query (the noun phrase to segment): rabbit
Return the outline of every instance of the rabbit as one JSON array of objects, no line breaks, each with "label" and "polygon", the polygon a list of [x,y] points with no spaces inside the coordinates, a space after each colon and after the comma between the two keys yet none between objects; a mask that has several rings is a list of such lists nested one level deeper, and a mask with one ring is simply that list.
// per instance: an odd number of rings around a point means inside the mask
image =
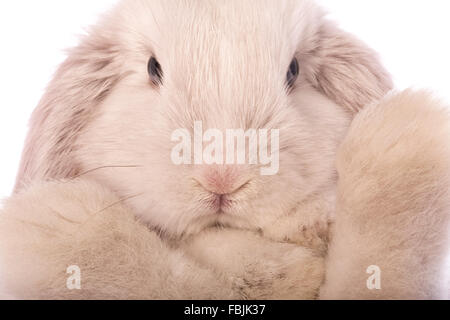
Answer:
[{"label": "rabbit", "polygon": [[[440,103],[423,93],[408,92],[389,95],[394,83],[374,51],[327,19],[324,11],[312,0],[252,1],[222,0],[122,0],[95,25],[59,68],[33,115],[14,195],[5,204],[0,217],[0,260],[1,292],[17,298],[152,299],[291,299],[441,297],[447,288],[438,288],[434,276],[442,273],[442,260],[446,255],[449,200],[445,191],[447,148],[442,144],[448,132],[447,116]],[[205,129],[250,129],[279,130],[279,171],[274,175],[260,175],[261,165],[239,164],[176,164],[171,160],[173,131],[183,129],[193,135],[195,122],[201,122]],[[374,156],[374,151],[410,156],[412,164],[420,150],[430,151],[420,164],[443,168],[427,175],[417,170],[420,181],[409,176],[401,161],[390,167],[389,157]],[[378,263],[388,270],[389,282],[382,291],[368,291],[364,278],[367,266]],[[385,183],[389,201],[378,214],[373,202],[381,197],[375,187],[379,179],[404,180],[404,186]],[[68,290],[66,269],[73,264],[81,267],[83,290]],[[419,115],[429,115],[427,125],[438,117],[440,127],[427,135]],[[422,196],[411,202],[411,192],[400,187],[410,187],[413,181]],[[399,134],[412,126],[411,135],[418,145]],[[402,216],[397,214],[400,208],[411,214],[410,226]],[[408,279],[400,272],[420,271],[419,276]],[[421,246],[420,242],[430,231],[437,233]],[[374,162],[372,175],[365,177],[365,168]],[[424,213],[432,198],[435,210]],[[373,241],[366,249],[355,244]],[[421,234],[413,221],[420,221]],[[398,103],[398,114],[390,110]],[[402,119],[400,112],[411,115]]]}]

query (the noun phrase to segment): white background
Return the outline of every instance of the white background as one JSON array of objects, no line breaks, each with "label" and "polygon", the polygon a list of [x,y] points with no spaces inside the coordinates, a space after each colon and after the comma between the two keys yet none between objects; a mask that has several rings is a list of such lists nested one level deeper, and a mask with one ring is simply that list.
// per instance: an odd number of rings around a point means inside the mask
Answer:
[{"label": "white background", "polygon": [[[8,197],[13,186],[22,148],[26,133],[28,120],[55,68],[64,58],[64,49],[76,44],[76,35],[82,33],[85,27],[95,21],[97,15],[117,1],[115,0],[3,0],[0,3],[0,173],[0,198]],[[432,88],[450,101],[450,86],[447,81],[450,74],[450,17],[450,0],[318,0],[328,8],[334,18],[340,22],[342,27],[354,33],[380,52],[385,64],[394,77],[398,88],[405,88],[411,86]]]}]

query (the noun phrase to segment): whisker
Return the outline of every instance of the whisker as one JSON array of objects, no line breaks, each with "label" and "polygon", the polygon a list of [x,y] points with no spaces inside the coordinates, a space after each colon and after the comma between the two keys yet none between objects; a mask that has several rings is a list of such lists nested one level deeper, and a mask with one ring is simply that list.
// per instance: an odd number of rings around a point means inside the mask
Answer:
[{"label": "whisker", "polygon": [[99,214],[109,209],[126,201],[143,195],[145,193],[141,193],[139,194],[135,194],[137,195],[130,196],[123,198],[116,202],[106,207],[95,213],[95,215]]},{"label": "whisker", "polygon": [[[83,232],[82,231],[84,226],[90,222],[99,214],[100,214],[109,209],[130,199],[143,195],[145,193],[142,193],[123,198],[116,202],[102,209],[95,213],[90,215],[84,222],[80,224],[76,232],[77,233]],[[72,252],[76,252],[75,251],[77,248],[77,246],[75,245],[73,246],[72,247]]]},{"label": "whisker", "polygon": [[100,210],[91,214],[89,218],[85,221],[84,221],[82,225],[83,225],[89,222],[93,219],[98,215],[113,207],[122,203],[128,200],[135,198],[144,194],[145,193],[141,193],[139,194],[138,194],[120,199],[120,200],[115,202]]},{"label": "whisker", "polygon": [[142,166],[133,165],[130,165],[126,166],[103,166],[88,170],[75,176],[71,177],[71,180],[75,180],[90,173],[100,170],[104,169],[119,168],[141,168]]}]

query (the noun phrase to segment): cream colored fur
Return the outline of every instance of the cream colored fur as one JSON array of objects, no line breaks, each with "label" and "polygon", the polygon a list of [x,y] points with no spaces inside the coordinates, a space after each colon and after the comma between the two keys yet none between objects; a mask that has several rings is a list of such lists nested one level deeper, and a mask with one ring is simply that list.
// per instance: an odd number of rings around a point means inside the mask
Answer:
[{"label": "cream colored fur", "polygon": [[[322,298],[372,299],[377,298],[416,299],[448,299],[450,291],[446,260],[449,256],[450,240],[450,108],[426,92],[414,92],[409,90],[402,93],[389,95],[379,104],[373,104],[357,116],[338,154],[339,179],[336,220],[327,261],[327,281],[322,290]],[[368,291],[364,280],[368,278],[366,268],[376,264],[382,271],[382,290]]]},{"label": "cream colored fur", "polygon": [[[211,271],[199,267],[180,252],[169,250],[156,234],[151,232],[143,224],[139,223],[131,212],[120,205],[118,197],[96,183],[80,180],[72,182],[53,182],[35,185],[23,194],[18,195],[8,201],[0,217],[2,283],[3,291],[16,298],[33,299],[92,299],[189,298],[193,299],[218,298],[238,298],[239,294],[233,292],[231,283],[214,275]],[[82,291],[69,291],[66,285],[69,276],[66,272],[67,268],[73,265],[79,266],[82,271]]]},{"label": "cream colored fur", "polygon": [[[25,192],[17,195],[7,202],[0,216],[0,235],[1,292],[15,298],[28,299],[274,299],[285,298],[312,299],[317,297],[317,290],[323,281],[324,267],[323,258],[308,249],[288,244],[278,244],[268,241],[253,233],[229,230],[210,230],[180,244],[167,244],[138,220],[130,209],[122,205],[120,199],[97,183],[81,180],[54,182],[34,185]],[[74,265],[81,268],[82,290],[69,290],[66,285],[69,276],[66,272],[67,268]],[[299,266],[305,271],[299,273]]]},{"label": "cream colored fur", "polygon": [[[99,22],[70,54],[56,74],[33,116],[14,195],[7,200],[0,216],[0,282],[3,294],[17,298],[82,298],[86,299],[171,298],[251,299],[378,298],[445,298],[444,259],[448,246],[448,135],[449,119],[441,104],[422,93],[405,92],[383,98],[392,88],[392,81],[372,50],[330,22],[312,0],[255,1],[221,0],[123,0]],[[259,166],[223,167],[175,165],[170,161],[172,131],[182,128],[192,129],[193,121],[202,121],[206,129],[281,129],[280,172],[274,176],[259,176]],[[217,215],[208,204],[212,195],[200,182],[210,170],[234,170],[247,184],[231,195],[233,205],[226,214]],[[376,294],[366,289],[367,267],[378,264],[382,268],[384,289]],[[165,74],[160,88],[150,85],[146,65],[151,56],[157,57]],[[82,291],[68,291],[66,268],[77,264],[83,273]],[[300,63],[300,76],[292,90],[286,90],[286,72],[294,55]]]}]

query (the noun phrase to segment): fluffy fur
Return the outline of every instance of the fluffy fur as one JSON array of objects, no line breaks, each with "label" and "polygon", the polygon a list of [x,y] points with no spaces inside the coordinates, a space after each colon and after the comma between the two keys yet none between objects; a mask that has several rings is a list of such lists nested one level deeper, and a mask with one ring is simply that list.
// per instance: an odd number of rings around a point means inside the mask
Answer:
[{"label": "fluffy fur", "polygon": [[[71,182],[53,182],[34,185],[28,191],[9,200],[0,216],[2,280],[3,292],[7,292],[10,296],[28,299],[176,299],[239,298],[238,289],[234,295],[231,282],[214,275],[212,271],[201,268],[178,251],[171,250],[153,233],[145,226],[137,221],[131,211],[121,205],[118,197],[94,182],[80,180]],[[66,282],[69,276],[66,271],[70,265],[78,265],[82,271],[82,291],[71,291],[67,289]]]},{"label": "fluffy fur", "polygon": [[[17,195],[8,201],[0,217],[2,281],[1,291],[15,297],[30,299],[264,299],[286,298],[312,299],[317,296],[317,290],[323,281],[324,267],[323,258],[307,249],[288,244],[276,244],[249,232],[233,231],[207,231],[178,245],[165,243],[153,232],[135,218],[134,212],[122,205],[118,197],[95,182],[80,179],[68,182],[51,182],[34,185],[25,192]],[[65,271],[72,265],[78,265],[82,271],[82,290],[67,290],[66,283],[69,276]],[[298,272],[299,266],[304,266],[304,272]]]},{"label": "fluffy fur", "polygon": [[[418,299],[447,299],[449,291],[448,270],[445,266],[450,247],[450,144],[450,108],[426,92],[406,91],[400,94],[386,97],[381,103],[372,105],[357,116],[339,152],[337,164],[339,175],[336,224],[334,228],[327,264],[327,282],[322,291],[322,296],[328,298],[370,299],[379,298]],[[381,291],[368,291],[364,281],[367,277],[366,268],[374,264],[382,269],[383,286]],[[353,254],[347,253],[350,247]]]},{"label": "fluffy fur", "polygon": [[[400,270],[418,271],[411,284],[410,298],[441,297],[445,288],[438,293],[434,278],[443,270],[442,259],[448,246],[448,197],[445,193],[416,195],[414,186],[426,193],[445,189],[447,151],[437,149],[447,139],[448,118],[438,104],[423,94],[405,93],[385,99],[378,107],[376,103],[392,88],[391,80],[372,50],[325,19],[324,14],[312,1],[164,0],[123,0],[89,33],[61,66],[33,116],[15,194],[7,203],[0,219],[0,255],[5,292],[16,297],[35,298],[285,298],[316,299],[326,275],[322,298],[371,297],[362,287],[366,282],[359,278],[369,265],[379,263],[388,271],[383,283],[390,281],[393,287],[379,292],[378,298],[405,297],[405,282],[395,285]],[[220,168],[212,166],[175,166],[170,159],[172,131],[181,128],[192,129],[193,121],[203,121],[205,129],[281,129],[280,174],[260,177],[258,165]],[[205,176],[230,169],[240,177],[234,183],[248,182],[231,195],[232,207],[219,216],[210,207],[212,194],[201,184]],[[431,189],[428,171],[414,170],[413,181],[396,184],[397,179],[411,176],[401,159],[382,158],[398,136],[398,155],[417,155],[422,146],[402,137],[405,131],[431,149],[422,160],[443,165],[432,172],[441,183]],[[70,265],[79,265],[85,273],[83,291],[67,292],[65,269]],[[147,60],[153,55],[159,59],[165,76],[161,87],[152,86],[147,75]],[[285,74],[294,55],[300,63],[301,75],[292,91],[286,89]],[[411,117],[431,119],[427,122],[403,122],[399,114],[386,115],[396,105]],[[374,206],[382,191],[389,196],[381,214]],[[366,167],[372,163],[383,179],[393,178],[383,184]],[[347,136],[339,156],[339,185],[335,161],[338,147]],[[434,118],[442,119],[427,136],[424,131]],[[364,248],[361,238],[376,241]],[[356,277],[339,278],[340,271]],[[358,115],[359,110],[372,103],[372,107]],[[393,233],[400,224],[405,232]],[[418,276],[423,290],[418,292]],[[420,243],[431,232],[434,236]]]}]

